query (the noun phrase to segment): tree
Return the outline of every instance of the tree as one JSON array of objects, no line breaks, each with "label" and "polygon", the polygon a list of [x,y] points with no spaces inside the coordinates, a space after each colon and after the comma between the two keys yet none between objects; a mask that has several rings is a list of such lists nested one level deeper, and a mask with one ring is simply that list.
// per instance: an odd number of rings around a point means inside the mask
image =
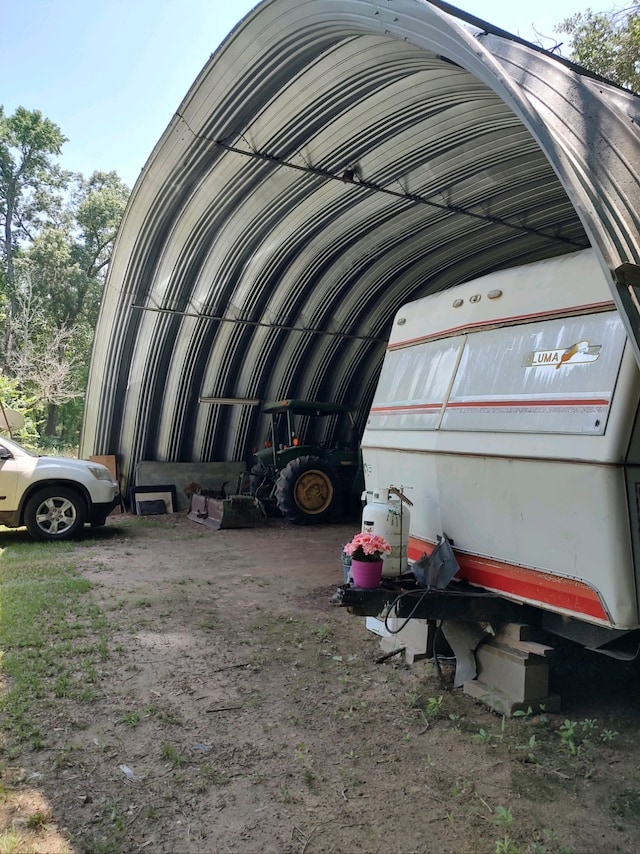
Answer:
[{"label": "tree", "polygon": [[[88,181],[78,174],[67,217],[45,226],[22,253],[16,265],[17,304],[21,310],[15,312],[12,327],[15,346],[7,361],[14,374],[20,376],[47,411],[46,436],[55,436],[59,408],[81,395],[86,385],[87,371],[106,271],[119,224],[130,192],[115,172],[95,172]],[[77,432],[82,412],[75,405],[70,429]]]},{"label": "tree", "polygon": [[588,9],[562,21],[554,30],[559,33],[565,33],[571,35],[570,50],[570,58],[577,63],[594,72],[636,92],[640,92],[640,5],[632,5],[621,9],[596,13]]},{"label": "tree", "polygon": [[51,223],[43,227],[24,254],[29,263],[32,290],[35,298],[48,307],[46,311],[56,328],[69,327],[85,321],[95,326],[107,267],[119,225],[129,194],[128,188],[115,173],[95,172],[87,182],[81,175],[76,176],[77,187],[72,196],[69,215],[61,224]]},{"label": "tree", "polygon": [[29,401],[40,424],[46,416],[46,435],[60,434],[60,419],[76,439],[82,418],[82,396],[85,388],[93,338],[106,272],[119,224],[130,192],[115,172],[96,172],[89,178],[63,170],[56,161],[66,140],[58,126],[38,112],[20,107],[8,118],[0,105],[0,338],[3,344],[0,354],[0,371]]},{"label": "tree", "polygon": [[44,215],[49,220],[59,209],[59,192],[65,185],[68,177],[52,159],[54,155],[59,155],[66,139],[57,125],[42,116],[40,111],[29,111],[19,106],[12,116],[6,117],[0,105],[0,220],[2,227],[0,234],[0,249],[2,253],[4,275],[7,292],[6,319],[4,334],[4,353],[11,349],[11,319],[16,309],[14,257],[20,241],[31,239],[40,226]]},{"label": "tree", "polygon": [[76,218],[82,236],[85,252],[90,265],[87,269],[87,274],[91,276],[99,276],[108,264],[116,235],[129,196],[130,190],[114,170],[108,173],[96,171],[88,181],[81,180],[80,195]]}]

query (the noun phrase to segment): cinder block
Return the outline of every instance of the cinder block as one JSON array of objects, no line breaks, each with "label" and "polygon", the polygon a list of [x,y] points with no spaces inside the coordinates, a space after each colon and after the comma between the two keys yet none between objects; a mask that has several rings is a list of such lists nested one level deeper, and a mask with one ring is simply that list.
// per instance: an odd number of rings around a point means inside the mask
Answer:
[{"label": "cinder block", "polygon": [[500,625],[496,635],[498,639],[506,643],[510,641],[534,641],[533,628],[530,624],[510,623],[506,623]]},{"label": "cinder block", "polygon": [[548,689],[548,664],[546,659],[515,648],[509,647],[491,638],[476,649],[476,657],[478,668],[478,680],[488,685],[493,685],[515,699],[523,701],[546,696]]},{"label": "cinder block", "polygon": [[[435,627],[429,624],[426,620],[410,619],[398,633],[382,638],[380,646],[384,653],[391,652],[401,647],[405,648],[405,661],[409,664],[432,655],[433,634],[435,633]],[[402,619],[394,618],[387,622],[396,627],[404,622]]]},{"label": "cinder block", "polygon": [[483,683],[473,680],[464,683],[463,690],[465,694],[483,703],[496,713],[510,717],[517,711],[528,712],[530,708],[532,712],[546,712],[555,713],[561,711],[561,701],[559,695],[548,695],[544,697],[525,701],[517,701],[498,690]]},{"label": "cinder block", "polygon": [[368,630],[383,637],[390,637],[397,626],[398,619],[389,617],[386,621],[378,617],[369,616],[365,618],[365,625]]},{"label": "cinder block", "polygon": [[400,648],[405,648],[403,643],[399,642],[398,635],[381,636],[380,645],[381,650],[385,653],[389,653],[394,651]]},{"label": "cinder block", "polygon": [[[560,697],[548,694],[549,656],[552,648],[530,641],[526,627],[514,624],[503,627],[496,637],[487,640],[475,649],[478,672],[476,680],[464,682],[464,692],[481,701],[500,714],[511,715],[516,710],[539,710],[543,707],[549,711],[560,711]],[[504,638],[512,638],[512,643],[506,643]]]},{"label": "cinder block", "polygon": [[[410,619],[397,635],[404,646],[413,650],[419,654],[427,654],[429,649],[430,635],[429,631],[430,627],[426,620],[416,619]],[[400,619],[395,622],[402,626]]]}]

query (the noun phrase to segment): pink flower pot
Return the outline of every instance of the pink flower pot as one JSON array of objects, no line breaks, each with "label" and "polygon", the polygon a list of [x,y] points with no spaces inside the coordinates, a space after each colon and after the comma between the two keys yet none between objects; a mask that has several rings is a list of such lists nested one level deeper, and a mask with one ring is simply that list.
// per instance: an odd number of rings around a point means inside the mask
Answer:
[{"label": "pink flower pot", "polygon": [[380,584],[382,576],[383,564],[383,560],[373,561],[362,561],[353,559],[351,565],[351,572],[353,580],[353,584],[355,587],[368,589],[377,588]]}]

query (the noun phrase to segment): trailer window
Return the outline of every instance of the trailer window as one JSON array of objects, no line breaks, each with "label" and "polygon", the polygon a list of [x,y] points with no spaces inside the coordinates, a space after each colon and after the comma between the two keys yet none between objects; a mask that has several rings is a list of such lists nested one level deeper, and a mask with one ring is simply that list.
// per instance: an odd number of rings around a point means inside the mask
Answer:
[{"label": "trailer window", "polygon": [[601,314],[558,319],[542,322],[482,331],[469,335],[446,406],[441,428],[451,430],[576,433],[603,434],[627,335],[616,312],[606,312]]},{"label": "trailer window", "polygon": [[372,429],[393,430],[447,430],[568,433],[600,435],[604,433],[627,335],[616,311],[607,312],[505,326],[399,348],[387,352],[370,414],[369,425]]},{"label": "trailer window", "polygon": [[431,430],[437,429],[444,404],[450,388],[461,349],[464,345],[464,336],[423,343],[387,352],[370,413],[370,425],[376,429],[408,429]]}]

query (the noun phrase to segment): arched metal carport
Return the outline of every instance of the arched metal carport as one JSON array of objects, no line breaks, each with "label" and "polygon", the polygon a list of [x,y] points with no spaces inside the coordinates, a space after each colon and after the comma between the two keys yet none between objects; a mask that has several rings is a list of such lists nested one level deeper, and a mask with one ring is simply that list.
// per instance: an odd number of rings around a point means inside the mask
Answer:
[{"label": "arched metal carport", "polygon": [[241,21],[204,67],[151,155],[134,188],[111,261],[90,370],[81,454],[118,454],[125,482],[139,460],[198,461],[249,459],[252,446],[262,442],[265,426],[254,402],[289,396],[355,404],[363,425],[378,374],[393,313],[402,303],[495,270],[594,246],[639,355],[634,266],[639,260],[639,98],[443,3],[418,0],[265,0]]}]

